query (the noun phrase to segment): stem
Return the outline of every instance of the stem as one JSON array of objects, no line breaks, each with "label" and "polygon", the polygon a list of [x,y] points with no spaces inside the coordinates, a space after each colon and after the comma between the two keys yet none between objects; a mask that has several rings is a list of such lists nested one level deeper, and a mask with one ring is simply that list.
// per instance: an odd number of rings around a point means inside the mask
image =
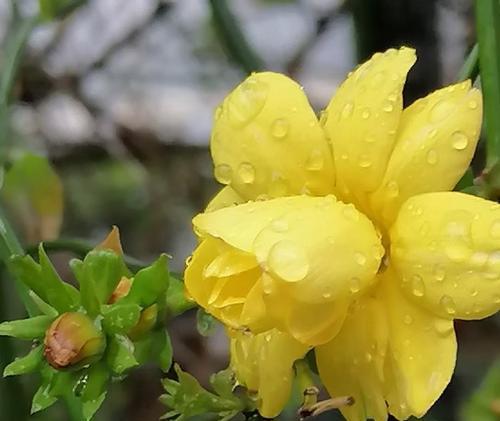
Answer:
[{"label": "stem", "polygon": [[228,6],[227,0],[209,0],[213,20],[219,39],[226,49],[229,56],[247,73],[261,70],[265,67],[262,60],[251,46],[242,31],[236,18]]},{"label": "stem", "polygon": [[8,125],[7,120],[9,100],[12,88],[23,51],[29,36],[32,30],[38,21],[38,17],[32,17],[27,19],[19,21],[15,19],[11,26],[14,31],[7,41],[5,59],[3,63],[3,69],[0,76],[0,164],[5,162],[6,158],[8,133]]},{"label": "stem", "polygon": [[473,82],[477,77],[479,73],[479,47],[477,43],[476,43],[471,50],[463,64],[459,72],[457,77],[457,81],[463,81],[469,79]]},{"label": "stem", "polygon": [[[89,252],[95,247],[85,240],[69,238],[60,238],[55,240],[43,242],[44,249],[49,252],[64,251],[68,251],[83,259],[86,255]],[[130,269],[135,272],[147,266],[147,264],[130,256],[124,254],[123,257],[125,262]],[[31,245],[26,248],[29,255],[36,255],[38,251],[38,245]]]},{"label": "stem", "polygon": [[486,171],[490,170],[498,160],[500,153],[500,120],[497,115],[500,108],[500,5],[498,0],[476,0],[475,4],[477,33],[479,48],[480,74],[484,99],[484,115],[487,138],[486,147]]}]

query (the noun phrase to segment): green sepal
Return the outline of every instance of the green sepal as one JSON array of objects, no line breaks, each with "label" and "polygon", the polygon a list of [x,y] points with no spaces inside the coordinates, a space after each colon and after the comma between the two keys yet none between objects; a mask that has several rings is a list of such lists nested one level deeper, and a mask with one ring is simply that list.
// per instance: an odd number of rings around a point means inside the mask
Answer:
[{"label": "green sepal", "polygon": [[236,385],[236,381],[234,372],[229,368],[218,372],[211,375],[209,380],[211,385],[213,389],[219,396],[232,399],[234,398],[233,391]]},{"label": "green sepal", "polygon": [[196,306],[196,303],[192,300],[187,299],[185,292],[184,283],[178,279],[170,275],[169,285],[166,296],[166,305],[168,314],[172,317],[182,313]]},{"label": "green sepal", "polygon": [[55,403],[58,398],[52,395],[50,391],[50,384],[44,382],[38,389],[34,396],[32,400],[31,410],[30,412],[32,415],[45,409],[49,407]]},{"label": "green sepal", "polygon": [[9,268],[17,279],[23,283],[30,289],[34,291],[41,299],[59,311],[60,313],[68,311],[75,307],[77,303],[73,301],[73,298],[67,290],[67,284],[60,279],[40,244],[39,251],[40,264],[36,263],[32,257],[28,255],[15,255],[10,258]]},{"label": "green sepal", "polygon": [[134,342],[135,350],[134,354],[137,360],[141,365],[151,361],[158,364],[163,372],[168,372],[171,366],[173,357],[173,350],[169,334],[165,329],[151,331],[146,337]]},{"label": "green sepal", "polygon": [[130,303],[119,303],[115,304],[102,306],[102,312],[103,316],[102,325],[105,332],[112,334],[121,333],[125,334],[133,327],[136,325],[139,320],[141,313],[141,308],[138,304]]},{"label": "green sepal", "polygon": [[82,402],[93,401],[97,400],[106,390],[110,377],[110,373],[105,363],[101,361],[101,362],[91,365],[88,369],[83,371],[83,372],[75,384],[74,393],[76,397],[80,398]]},{"label": "green sepal", "polygon": [[90,421],[101,406],[104,401],[106,397],[107,392],[105,390],[100,396],[95,399],[86,401],[82,403],[82,410],[85,421]]},{"label": "green sepal", "polygon": [[94,317],[98,315],[100,311],[100,303],[97,295],[96,290],[93,284],[93,280],[88,280],[85,269],[84,262],[78,259],[71,259],[69,264],[79,284],[80,288],[81,305],[82,305],[89,315]]},{"label": "green sepal", "polygon": [[169,284],[168,257],[163,253],[153,264],[137,272],[135,276],[129,293],[122,299],[126,302],[131,302],[139,304],[143,309],[157,302],[159,298],[167,291]]},{"label": "green sepal", "polygon": [[38,296],[34,291],[30,290],[29,289],[28,294],[40,312],[45,315],[53,317],[57,317],[59,313],[56,309],[49,304],[47,303]]},{"label": "green sepal", "polygon": [[200,307],[197,312],[197,329],[199,333],[203,336],[210,336],[214,333],[217,326],[217,322],[215,318],[206,312]]},{"label": "green sepal", "polygon": [[46,331],[54,319],[54,317],[44,315],[40,316],[36,316],[31,318],[12,321],[4,322],[0,324],[0,336],[6,336],[15,337],[21,339],[30,339],[28,340],[44,337]]},{"label": "green sepal", "polygon": [[3,377],[19,375],[30,373],[36,370],[39,366],[43,359],[43,352],[44,348],[43,345],[39,345],[31,350],[27,355],[23,357],[17,358],[11,363],[6,366],[3,373]]},{"label": "green sepal", "polygon": [[115,374],[119,375],[131,368],[138,365],[138,362],[134,355],[134,345],[130,339],[123,335],[115,334],[108,343],[107,363],[110,368]]}]

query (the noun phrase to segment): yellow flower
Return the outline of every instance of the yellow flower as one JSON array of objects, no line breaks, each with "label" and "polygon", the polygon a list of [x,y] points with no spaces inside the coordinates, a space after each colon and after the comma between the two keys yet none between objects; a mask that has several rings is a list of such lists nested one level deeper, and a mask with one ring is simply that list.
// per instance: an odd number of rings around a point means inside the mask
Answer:
[{"label": "yellow flower", "polygon": [[481,319],[500,310],[500,205],[475,197],[451,191],[469,165],[477,143],[481,124],[482,102],[480,92],[464,82],[437,91],[403,109],[402,91],[406,75],[416,59],[413,49],[405,48],[379,53],[348,76],[318,121],[300,86],[280,73],[255,73],[235,89],[216,111],[211,146],[217,180],[226,185],[202,213],[192,220],[200,241],[185,272],[186,291],[204,308],[239,333],[232,338],[232,364],[241,382],[257,392],[261,414],[271,417],[279,413],[286,399],[282,394],[272,403],[279,388],[287,397],[291,383],[280,374],[292,368],[293,362],[314,346],[320,375],[331,396],[352,395],[356,404],[342,410],[347,420],[386,420],[388,411],[400,420],[424,414],[447,386],[455,366],[456,346],[453,319]]}]

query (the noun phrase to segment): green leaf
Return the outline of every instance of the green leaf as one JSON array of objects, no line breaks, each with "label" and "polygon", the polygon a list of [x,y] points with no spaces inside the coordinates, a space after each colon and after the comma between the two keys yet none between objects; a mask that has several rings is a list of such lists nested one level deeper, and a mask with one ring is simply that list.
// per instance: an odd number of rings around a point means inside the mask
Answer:
[{"label": "green leaf", "polygon": [[25,357],[17,358],[11,363],[5,367],[3,374],[4,377],[25,374],[30,373],[36,370],[39,366],[42,361],[43,357],[43,345],[39,345],[31,350]]},{"label": "green leaf", "polygon": [[219,396],[229,398],[233,398],[233,390],[236,385],[236,382],[234,372],[229,368],[211,375],[210,380],[211,385],[214,390]]},{"label": "green leaf", "polygon": [[135,276],[129,293],[124,299],[124,301],[137,303],[144,308],[154,304],[159,298],[163,294],[167,291],[169,283],[169,273],[167,264],[168,260],[167,256],[163,254],[150,266],[139,271]]},{"label": "green leaf", "polygon": [[51,240],[58,237],[63,218],[63,194],[62,183],[46,158],[29,153],[25,153],[16,159],[5,175],[4,184],[1,195],[12,217],[18,225],[24,228],[25,237],[30,243],[46,240]]},{"label": "green leaf", "polygon": [[168,372],[171,366],[173,357],[173,350],[169,334],[166,330],[160,330],[152,334],[152,340],[151,353],[152,359],[158,363],[160,367],[163,372]]},{"label": "green leaf", "polygon": [[479,47],[479,61],[481,82],[483,94],[485,124],[487,139],[486,147],[487,157],[487,169],[491,168],[498,160],[500,155],[500,120],[498,117],[498,111],[500,108],[500,4],[498,0],[476,0],[475,3],[477,35]]},{"label": "green leaf", "polygon": [[500,418],[500,412],[494,412],[494,402],[498,402],[498,406],[500,410],[500,360],[496,360],[498,361],[492,366],[479,388],[465,405],[462,411],[462,420],[467,421],[498,421]]},{"label": "green leaf", "polygon": [[35,304],[38,309],[42,314],[53,317],[54,319],[59,314],[57,310],[48,304],[39,297],[36,293],[31,290],[27,293],[31,299]]},{"label": "green leaf", "polygon": [[127,333],[130,329],[136,325],[139,320],[141,312],[141,307],[137,304],[132,303],[128,304],[117,303],[109,306],[103,306],[103,319],[102,324],[105,331],[110,334],[123,333]]},{"label": "green leaf", "polygon": [[51,20],[56,18],[61,17],[70,12],[77,7],[85,3],[85,0],[39,0],[40,16],[45,20]]},{"label": "green leaf", "polygon": [[33,397],[31,409],[31,414],[39,412],[51,406],[57,401],[57,397],[53,396],[50,392],[50,384],[44,382],[39,388]]},{"label": "green leaf", "polygon": [[217,322],[215,318],[209,314],[205,312],[202,308],[199,308],[197,312],[197,329],[199,333],[203,336],[209,336],[214,333],[217,326]]},{"label": "green leaf", "polygon": [[105,363],[101,361],[101,362],[92,365],[81,375],[76,384],[74,390],[75,396],[79,397],[84,402],[97,400],[105,393],[110,377],[110,373]]},{"label": "green leaf", "polygon": [[184,283],[178,279],[170,275],[169,286],[167,292],[166,298],[166,302],[167,310],[170,316],[175,316],[195,307],[196,303],[192,300],[187,299],[185,293]]},{"label": "green leaf", "polygon": [[134,355],[134,345],[127,336],[117,334],[113,336],[109,343],[108,348],[107,363],[111,370],[115,373],[119,375],[131,368],[138,365],[138,363]]},{"label": "green leaf", "polygon": [[86,401],[84,401],[82,407],[83,415],[86,421],[90,421],[101,406],[104,401],[106,397],[106,392],[105,392],[95,399]]},{"label": "green leaf", "polygon": [[44,337],[46,331],[54,319],[53,317],[43,315],[41,316],[36,316],[31,318],[0,323],[0,336],[9,336],[21,339],[32,339]]},{"label": "green leaf", "polygon": [[88,278],[85,269],[84,262],[78,259],[71,259],[69,264],[80,286],[80,291],[81,303],[82,305],[90,316],[97,316],[100,311],[100,302],[97,295],[96,289],[94,285],[93,280]]},{"label": "green leaf", "polygon": [[43,284],[42,288],[46,290],[47,302],[55,308],[61,313],[67,312],[73,310],[77,305],[79,301],[74,301],[74,297],[70,293],[65,282],[62,281],[48,257],[43,247],[43,243],[39,245],[39,257],[41,276]]}]

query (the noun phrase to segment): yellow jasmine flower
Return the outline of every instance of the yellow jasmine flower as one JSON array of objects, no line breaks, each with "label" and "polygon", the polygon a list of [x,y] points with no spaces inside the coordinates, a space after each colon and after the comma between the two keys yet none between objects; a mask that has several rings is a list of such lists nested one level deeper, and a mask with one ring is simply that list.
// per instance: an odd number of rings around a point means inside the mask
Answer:
[{"label": "yellow jasmine flower", "polygon": [[266,72],[251,75],[228,96],[216,111],[211,146],[217,180],[226,185],[193,223],[200,242],[185,272],[187,294],[233,330],[231,342],[232,365],[240,382],[256,392],[261,414],[271,418],[280,412],[290,391],[292,364],[314,346],[320,376],[331,396],[354,396],[355,404],[342,410],[347,420],[387,420],[388,412],[401,420],[424,414],[448,385],[455,365],[456,347],[453,319],[482,319],[500,310],[500,206],[487,200],[451,191],[466,170],[474,153],[481,125],[482,107],[481,93],[467,81],[437,91],[403,109],[402,92],[407,73],[416,60],[413,49],[403,48],[377,54],[349,75],[318,120],[299,85],[283,75]]}]

